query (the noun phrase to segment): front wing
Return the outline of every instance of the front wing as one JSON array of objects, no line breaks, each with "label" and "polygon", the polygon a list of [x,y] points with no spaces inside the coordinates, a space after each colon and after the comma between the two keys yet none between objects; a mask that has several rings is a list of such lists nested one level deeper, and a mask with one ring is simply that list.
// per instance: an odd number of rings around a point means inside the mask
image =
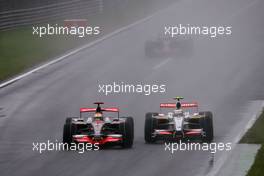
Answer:
[{"label": "front wing", "polygon": [[186,138],[197,137],[201,137],[203,134],[203,130],[201,129],[190,129],[182,131],[175,131],[160,129],[155,129],[153,133],[153,137],[162,139],[163,138],[169,138],[173,139]]},{"label": "front wing", "polygon": [[108,143],[119,143],[123,141],[123,139],[122,135],[111,135],[99,137],[97,137],[86,135],[73,135],[73,141],[79,143],[88,143],[95,144],[104,145]]}]

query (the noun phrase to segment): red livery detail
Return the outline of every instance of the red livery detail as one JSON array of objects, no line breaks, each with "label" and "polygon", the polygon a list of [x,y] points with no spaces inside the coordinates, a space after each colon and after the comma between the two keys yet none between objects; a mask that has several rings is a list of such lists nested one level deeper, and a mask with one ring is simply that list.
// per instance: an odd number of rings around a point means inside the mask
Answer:
[{"label": "red livery detail", "polygon": [[189,103],[181,103],[181,107],[183,108],[187,108],[198,107],[198,103],[196,102],[193,102]]},{"label": "red livery detail", "polygon": [[161,103],[160,106],[160,108],[176,108],[176,103]]},{"label": "red livery detail", "polygon": [[112,112],[119,112],[119,109],[117,108],[102,108],[103,111]]},{"label": "red livery detail", "polygon": [[96,110],[96,108],[82,108],[81,107],[80,112],[95,112]]},{"label": "red livery detail", "polygon": [[159,131],[158,133],[162,135],[168,135],[173,134],[173,132],[167,131]]},{"label": "red livery detail", "polygon": [[185,135],[188,136],[197,136],[201,135],[201,131],[188,131],[190,132],[186,132]]}]

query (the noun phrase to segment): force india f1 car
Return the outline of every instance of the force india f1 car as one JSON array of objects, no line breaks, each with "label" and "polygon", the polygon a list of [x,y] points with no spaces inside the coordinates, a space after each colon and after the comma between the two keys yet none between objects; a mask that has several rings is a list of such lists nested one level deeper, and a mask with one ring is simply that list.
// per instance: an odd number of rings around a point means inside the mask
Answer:
[{"label": "force india f1 car", "polygon": [[174,58],[185,58],[191,56],[191,55],[193,51],[193,41],[191,38],[187,37],[179,37],[175,38],[163,36],[161,36],[157,38],[159,39],[152,40],[148,40],[145,44],[145,55],[149,58],[165,58],[169,57]]},{"label": "force india f1 car", "polygon": [[[120,145],[124,148],[131,148],[133,144],[134,132],[134,122],[132,117],[119,117],[119,108],[101,108],[102,102],[96,102],[97,108],[80,108],[80,117],[72,118],[67,118],[64,125],[63,134],[63,142],[68,144],[75,143],[88,143],[102,145],[109,144]],[[117,112],[117,117],[104,116],[103,114],[109,112]],[[86,119],[83,118],[83,113],[88,113],[90,112],[94,113],[94,115],[89,117]]]},{"label": "force india f1 car", "polygon": [[[175,110],[166,114],[156,113],[147,113],[145,119],[145,139],[146,143],[153,143],[157,140],[175,140],[194,139],[200,139],[204,142],[211,142],[213,139],[213,117],[212,113],[208,111],[202,112],[198,112],[198,105],[196,102],[188,103],[183,103],[179,101],[184,97],[176,97],[177,103],[161,103],[159,108],[170,108]],[[189,108],[196,108],[195,112],[191,112],[187,110],[185,110]]]}]

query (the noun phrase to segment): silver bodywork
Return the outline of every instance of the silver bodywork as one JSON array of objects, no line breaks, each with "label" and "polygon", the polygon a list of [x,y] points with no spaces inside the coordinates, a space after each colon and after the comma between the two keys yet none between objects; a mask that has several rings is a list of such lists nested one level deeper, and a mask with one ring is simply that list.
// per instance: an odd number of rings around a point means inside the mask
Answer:
[{"label": "silver bodywork", "polygon": [[[93,128],[94,133],[93,136],[96,137],[101,137],[102,135],[102,129],[105,124],[119,124],[124,122],[125,120],[121,118],[120,119],[109,117],[104,117],[103,120],[94,120],[94,118],[92,117],[88,117],[86,121],[84,118],[74,118],[72,119],[72,123],[76,124],[91,125]],[[110,134],[106,136],[117,137],[122,137],[122,135],[120,134]],[[81,135],[74,135],[75,137]]]},{"label": "silver bodywork", "polygon": [[189,128],[188,124],[192,124],[190,121],[190,119],[198,119],[202,117],[199,113],[195,113],[191,114],[188,112],[184,112],[180,113],[173,111],[175,112],[170,112],[166,114],[163,114],[153,115],[153,119],[154,118],[158,120],[167,120],[168,122],[168,128],[166,129],[154,129],[153,137],[155,137],[157,135],[167,131],[172,131],[176,134],[182,134],[184,137],[184,132],[187,131],[193,131],[203,134],[202,129],[195,129]]}]

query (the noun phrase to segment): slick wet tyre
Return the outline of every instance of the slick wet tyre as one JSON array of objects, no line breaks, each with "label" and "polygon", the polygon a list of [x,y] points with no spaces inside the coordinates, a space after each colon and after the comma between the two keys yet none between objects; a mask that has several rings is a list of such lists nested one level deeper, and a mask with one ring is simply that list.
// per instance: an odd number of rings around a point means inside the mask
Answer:
[{"label": "slick wet tyre", "polygon": [[200,125],[203,130],[204,134],[204,136],[202,138],[203,142],[208,142],[208,143],[212,142],[213,138],[214,138],[213,127],[213,117],[212,112],[206,111],[207,112],[202,112],[198,113],[202,116],[200,119]]},{"label": "slick wet tyre", "polygon": [[145,127],[144,131],[145,135],[144,134],[145,138],[145,142],[148,143],[153,143],[155,142],[155,138],[152,137],[152,133],[154,132],[154,128],[155,130],[157,126],[157,119],[153,118],[153,115],[157,115],[157,113],[147,113],[145,117]]},{"label": "slick wet tyre", "polygon": [[71,128],[71,124],[70,123],[66,123],[65,125],[64,123],[63,134],[63,143],[66,143],[70,145],[72,141]]},{"label": "slick wet tyre", "polygon": [[134,134],[134,122],[132,117],[127,117],[126,116],[125,121],[122,125],[121,123],[121,129],[123,137],[122,147],[125,148],[131,148],[133,146]]},{"label": "slick wet tyre", "polygon": [[66,143],[70,145],[73,141],[72,138],[72,136],[76,134],[77,130],[77,126],[74,124],[70,123],[66,123],[64,124],[63,133],[63,143]]},{"label": "slick wet tyre", "polygon": [[72,118],[71,117],[67,117],[65,122],[66,124],[70,124],[72,122]]}]

